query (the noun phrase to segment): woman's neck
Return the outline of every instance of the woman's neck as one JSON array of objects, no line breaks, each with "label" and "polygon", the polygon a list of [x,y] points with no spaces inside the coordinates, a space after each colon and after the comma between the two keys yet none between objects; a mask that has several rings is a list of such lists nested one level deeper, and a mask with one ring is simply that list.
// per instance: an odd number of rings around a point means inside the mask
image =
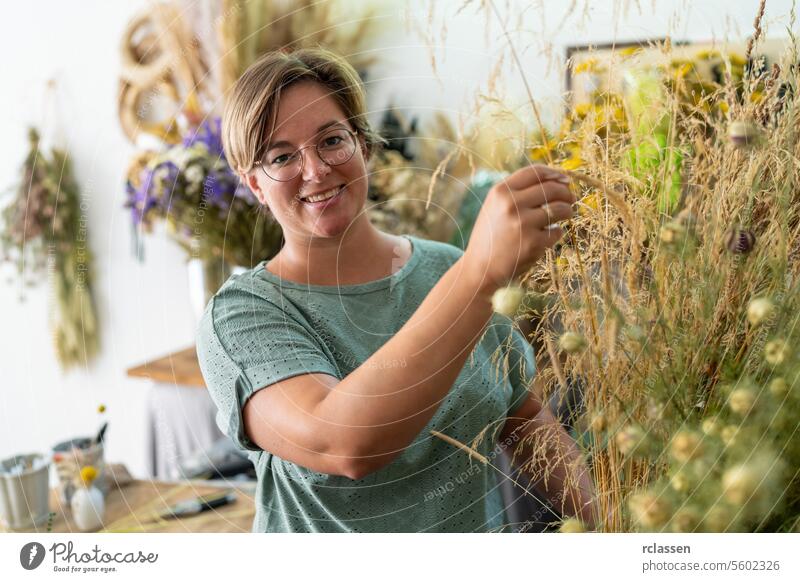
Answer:
[{"label": "woman's neck", "polygon": [[411,256],[411,245],[407,239],[379,231],[367,219],[354,224],[342,237],[328,238],[317,237],[299,238],[290,235],[286,236],[286,243],[279,253],[266,266],[267,270],[286,280],[311,285],[355,285],[380,279],[395,273]]}]

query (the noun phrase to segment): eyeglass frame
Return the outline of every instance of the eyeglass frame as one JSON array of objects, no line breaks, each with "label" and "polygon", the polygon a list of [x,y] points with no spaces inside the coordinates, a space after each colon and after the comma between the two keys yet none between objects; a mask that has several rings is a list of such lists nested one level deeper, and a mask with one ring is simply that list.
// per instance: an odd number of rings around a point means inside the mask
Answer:
[{"label": "eyeglass frame", "polygon": [[[358,134],[358,130],[351,131],[350,129],[343,127],[338,128],[329,128],[323,131],[316,143],[301,147],[293,151],[292,154],[300,153],[300,168],[297,174],[291,178],[284,180],[277,179],[269,175],[269,174],[264,166],[263,159],[269,149],[262,155],[261,159],[255,162],[254,166],[259,166],[267,177],[271,180],[284,183],[295,179],[303,173],[305,156],[302,153],[304,149],[314,148],[318,158],[322,163],[330,167],[336,167],[344,164],[350,161],[354,156],[359,144],[357,138]],[[348,133],[352,139],[355,146],[352,153],[346,160],[335,164],[330,164],[322,158],[318,149],[319,144],[328,133],[339,130]]]}]

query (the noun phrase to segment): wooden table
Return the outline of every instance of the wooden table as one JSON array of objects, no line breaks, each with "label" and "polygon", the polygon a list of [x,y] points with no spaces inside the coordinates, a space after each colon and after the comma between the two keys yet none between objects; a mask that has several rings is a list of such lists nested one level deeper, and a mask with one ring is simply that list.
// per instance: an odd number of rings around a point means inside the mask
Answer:
[{"label": "wooden table", "polygon": [[[224,487],[208,484],[201,481],[188,481],[181,483],[172,483],[142,480],[134,480],[120,487],[111,488],[106,497],[106,508],[103,533],[112,532],[124,532],[193,533],[198,532],[239,533],[251,531],[255,511],[253,494],[232,482]],[[219,491],[224,488],[232,488],[236,494],[237,502],[189,517],[169,520],[155,519],[155,515],[181,501]],[[50,509],[56,513],[49,530],[47,522],[39,527],[21,531],[42,533],[49,532],[79,532],[72,520],[70,510],[62,505],[55,490],[51,490]]]},{"label": "wooden table", "polygon": [[147,378],[157,382],[202,388],[206,387],[197,359],[196,348],[193,346],[188,348],[172,353],[154,360],[143,363],[127,370],[128,377]]}]

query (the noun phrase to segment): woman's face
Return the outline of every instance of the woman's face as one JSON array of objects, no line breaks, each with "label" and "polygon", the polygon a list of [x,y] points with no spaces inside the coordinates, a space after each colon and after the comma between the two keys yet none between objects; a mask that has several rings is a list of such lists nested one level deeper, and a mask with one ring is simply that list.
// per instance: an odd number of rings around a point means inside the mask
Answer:
[{"label": "woman's face", "polygon": [[[246,176],[248,185],[261,202],[268,207],[287,235],[303,238],[318,237],[332,238],[342,235],[355,219],[364,218],[362,213],[367,197],[366,159],[363,138],[357,135],[355,152],[349,160],[339,165],[328,165],[320,159],[315,146],[321,138],[337,128],[354,131],[344,113],[325,87],[314,82],[306,81],[294,84],[283,90],[279,101],[274,131],[269,135],[266,153],[262,162],[270,173],[281,162],[290,158],[292,153],[301,148],[302,170],[297,176],[286,181],[279,181],[269,177],[262,167],[255,167]],[[337,196],[324,201],[313,202],[308,198],[322,195],[338,190]],[[326,143],[338,141],[326,139]]]}]

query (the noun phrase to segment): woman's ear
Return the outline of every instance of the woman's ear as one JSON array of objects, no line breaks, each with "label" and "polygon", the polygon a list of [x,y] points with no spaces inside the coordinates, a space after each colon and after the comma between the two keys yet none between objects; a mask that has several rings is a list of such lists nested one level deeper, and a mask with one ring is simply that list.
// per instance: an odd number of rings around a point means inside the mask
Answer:
[{"label": "woman's ear", "polygon": [[261,204],[267,206],[266,197],[259,184],[255,173],[251,171],[246,173],[240,172],[239,177],[243,184],[248,187]]}]

